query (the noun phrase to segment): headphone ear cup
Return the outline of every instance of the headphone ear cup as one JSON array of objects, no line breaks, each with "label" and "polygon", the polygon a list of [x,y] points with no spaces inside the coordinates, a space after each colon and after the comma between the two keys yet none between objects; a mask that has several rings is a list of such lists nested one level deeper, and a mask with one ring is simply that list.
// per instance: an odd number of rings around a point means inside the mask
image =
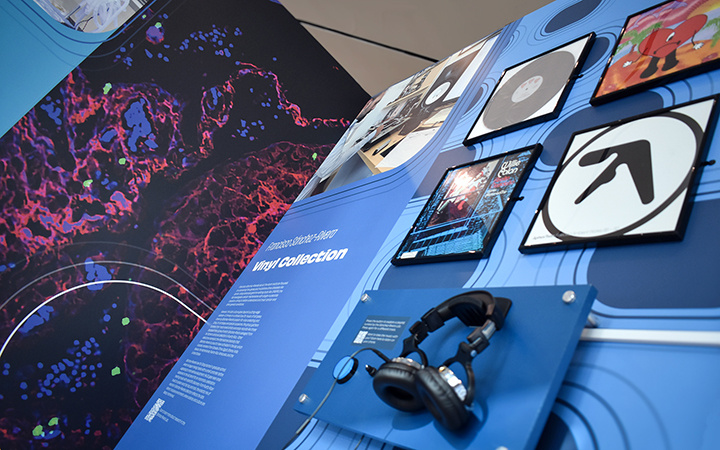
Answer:
[{"label": "headphone ear cup", "polygon": [[446,428],[450,430],[457,430],[467,423],[469,416],[468,410],[463,402],[449,384],[440,374],[437,368],[431,367],[426,367],[415,374],[416,385],[418,394],[422,401],[438,422],[439,422]]},{"label": "headphone ear cup", "polygon": [[378,369],[373,378],[373,387],[379,398],[389,405],[399,410],[407,412],[417,411],[425,407],[417,392],[415,380],[415,374],[419,369],[403,362],[391,362],[383,363]]}]

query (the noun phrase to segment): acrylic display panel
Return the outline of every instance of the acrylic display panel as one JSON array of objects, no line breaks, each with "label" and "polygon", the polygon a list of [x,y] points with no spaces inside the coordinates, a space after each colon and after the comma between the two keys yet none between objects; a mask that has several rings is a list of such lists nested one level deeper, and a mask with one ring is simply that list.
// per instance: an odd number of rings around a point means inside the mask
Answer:
[{"label": "acrylic display panel", "polygon": [[541,149],[540,144],[448,169],[431,196],[391,262],[396,265],[447,260],[478,258],[488,255],[536,158]]},{"label": "acrylic display panel", "polygon": [[464,141],[464,145],[471,145],[482,140],[535,123],[556,117],[585,58],[594,37],[592,33],[588,35],[505,70],[491,96]]},{"label": "acrylic display panel", "polygon": [[682,238],[687,217],[690,192],[714,113],[717,98],[713,97],[633,118],[574,134],[520,248],[524,252],[542,249],[564,249],[591,244],[631,243],[652,240],[676,240]]},{"label": "acrylic display panel", "polygon": [[663,3],[629,17],[620,35],[615,48],[590,103],[598,104],[676,79],[719,67],[720,57],[718,42],[720,38],[720,28],[715,25],[720,17],[720,0],[689,0],[685,2],[673,1]]},{"label": "acrylic display panel", "polygon": [[[493,296],[507,298],[513,302],[503,327],[492,336],[489,346],[473,359],[472,365],[475,376],[475,398],[469,410],[470,419],[462,430],[448,431],[435,420],[427,409],[415,412],[402,412],[384,403],[373,390],[373,378],[363,368],[367,365],[378,367],[383,361],[376,355],[366,351],[358,354],[359,369],[347,382],[334,387],[315,416],[320,420],[409,449],[526,449],[535,448],[597,293],[593,286],[581,285],[492,288],[488,290]],[[304,414],[312,414],[326,395],[341,360],[363,348],[378,348],[377,341],[384,344],[381,351],[389,357],[394,357],[402,351],[402,340],[410,334],[408,328],[428,310],[450,297],[468,291],[452,287],[448,289],[402,289],[366,291],[367,301],[358,303],[325,357],[302,390],[306,397],[305,403],[295,402],[295,409]],[[465,341],[472,329],[455,318],[427,336],[419,347],[426,352],[429,364],[436,367],[457,352],[459,344]],[[462,366],[452,363],[451,368],[468,385]],[[568,304],[561,299],[571,295],[575,300]],[[370,330],[370,323],[382,324]],[[415,360],[419,357],[413,353],[408,358]]]}]

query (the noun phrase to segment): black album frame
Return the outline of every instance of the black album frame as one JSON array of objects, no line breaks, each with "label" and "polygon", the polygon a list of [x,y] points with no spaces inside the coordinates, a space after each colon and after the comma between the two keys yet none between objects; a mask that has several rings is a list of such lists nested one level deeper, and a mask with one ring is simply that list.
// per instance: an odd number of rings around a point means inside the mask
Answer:
[{"label": "black album frame", "polygon": [[[595,38],[595,33],[590,33],[518,64],[505,69],[499,80],[462,143],[467,146],[528,126],[552,119],[558,116],[575,80],[578,76]],[[567,50],[577,45],[581,46],[576,55]]]},{"label": "black album frame", "polygon": [[484,258],[489,254],[502,229],[507,218],[542,148],[540,144],[448,168],[445,172],[391,261],[396,266],[411,264]]},{"label": "black album frame", "polygon": [[519,248],[522,253],[532,253],[549,250],[565,250],[590,247],[680,240],[684,237],[697,180],[707,149],[707,142],[713,133],[717,115],[717,95],[631,117],[573,134]]}]

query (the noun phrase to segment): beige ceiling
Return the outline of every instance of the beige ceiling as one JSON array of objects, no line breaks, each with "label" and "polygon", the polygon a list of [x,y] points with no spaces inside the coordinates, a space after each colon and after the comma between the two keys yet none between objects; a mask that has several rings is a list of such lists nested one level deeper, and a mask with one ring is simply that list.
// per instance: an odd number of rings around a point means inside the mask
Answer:
[{"label": "beige ceiling", "polygon": [[503,0],[497,2],[486,0],[310,0],[280,0],[283,4],[366,90],[372,95],[432,64],[432,60],[439,60],[472,43],[513,21],[549,3],[549,0]]}]

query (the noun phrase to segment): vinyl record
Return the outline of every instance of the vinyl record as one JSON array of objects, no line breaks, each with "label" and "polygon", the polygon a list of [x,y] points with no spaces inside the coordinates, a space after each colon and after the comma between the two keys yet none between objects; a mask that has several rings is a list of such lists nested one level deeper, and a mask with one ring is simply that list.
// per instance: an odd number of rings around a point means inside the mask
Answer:
[{"label": "vinyl record", "polygon": [[450,91],[455,84],[465,72],[479,51],[479,49],[446,66],[427,91],[428,93],[423,101],[425,106],[430,106],[442,98],[446,93]]},{"label": "vinyl record", "polygon": [[568,51],[557,51],[546,55],[529,63],[508,80],[491,98],[483,114],[483,122],[489,129],[498,129],[519,123],[530,118],[552,100],[564,87],[576,64],[576,57]]},{"label": "vinyl record", "polygon": [[424,101],[425,105],[430,105],[441,99],[440,98],[452,87],[452,83],[449,81],[445,81],[436,88],[430,92],[427,96]]}]

